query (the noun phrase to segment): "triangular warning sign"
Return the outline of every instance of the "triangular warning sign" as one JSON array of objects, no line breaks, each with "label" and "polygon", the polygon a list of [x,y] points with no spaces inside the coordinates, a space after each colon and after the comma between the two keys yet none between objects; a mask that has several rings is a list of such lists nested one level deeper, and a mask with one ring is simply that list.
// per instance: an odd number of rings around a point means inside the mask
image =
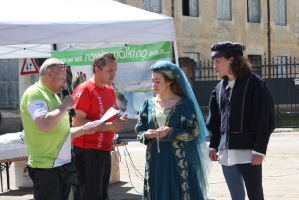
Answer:
[{"label": "triangular warning sign", "polygon": [[20,75],[37,74],[39,73],[39,71],[35,62],[33,58],[26,58],[25,60],[24,58],[24,61],[21,71]]}]

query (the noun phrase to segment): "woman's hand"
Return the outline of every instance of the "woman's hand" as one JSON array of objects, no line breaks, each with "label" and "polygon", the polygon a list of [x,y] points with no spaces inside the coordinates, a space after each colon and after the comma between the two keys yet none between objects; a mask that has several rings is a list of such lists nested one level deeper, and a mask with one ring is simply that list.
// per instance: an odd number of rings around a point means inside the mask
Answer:
[{"label": "woman's hand", "polygon": [[151,139],[156,138],[157,134],[157,131],[152,129],[150,129],[146,131],[144,135],[146,139]]},{"label": "woman's hand", "polygon": [[167,136],[172,132],[172,128],[171,128],[167,126],[164,126],[160,127],[158,130],[157,128],[158,134],[160,139]]},{"label": "woman's hand", "polygon": [[156,138],[158,135],[159,139],[160,139],[168,135],[172,132],[172,128],[166,126],[162,126],[164,127],[161,127],[155,130],[151,129],[147,130],[145,133],[145,138],[150,139]]}]

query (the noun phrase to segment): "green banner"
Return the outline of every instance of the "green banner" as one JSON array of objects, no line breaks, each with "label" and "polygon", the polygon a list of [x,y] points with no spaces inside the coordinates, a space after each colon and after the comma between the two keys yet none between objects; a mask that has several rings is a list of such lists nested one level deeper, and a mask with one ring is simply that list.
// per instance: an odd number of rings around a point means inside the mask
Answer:
[{"label": "green banner", "polygon": [[100,53],[105,52],[113,53],[116,57],[118,63],[135,62],[141,62],[145,61],[156,60],[164,58],[171,58],[171,53],[170,42],[160,42],[151,44],[133,45],[129,45],[118,47],[101,48],[93,49],[80,50],[66,51],[52,52],[51,55],[52,57],[60,59],[61,61],[70,66],[74,66],[91,65],[93,61],[95,56]]}]

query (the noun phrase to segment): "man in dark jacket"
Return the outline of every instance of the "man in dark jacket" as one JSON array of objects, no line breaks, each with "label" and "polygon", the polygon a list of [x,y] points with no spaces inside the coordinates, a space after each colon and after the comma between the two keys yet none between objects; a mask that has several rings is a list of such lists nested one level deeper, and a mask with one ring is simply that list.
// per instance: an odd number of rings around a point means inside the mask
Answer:
[{"label": "man in dark jacket", "polygon": [[211,48],[214,64],[214,68],[221,80],[211,94],[209,108],[209,116],[207,120],[207,127],[210,131],[212,135],[210,141],[210,157],[212,161],[218,161],[222,166],[223,171],[231,196],[233,200],[245,200],[245,192],[244,181],[246,188],[249,200],[263,200],[262,173],[262,164],[266,151],[270,136],[275,127],[274,107],[271,94],[264,80],[257,75],[251,72],[251,66],[247,59],[243,56],[243,51],[246,48],[238,43],[228,42],[215,43]]}]

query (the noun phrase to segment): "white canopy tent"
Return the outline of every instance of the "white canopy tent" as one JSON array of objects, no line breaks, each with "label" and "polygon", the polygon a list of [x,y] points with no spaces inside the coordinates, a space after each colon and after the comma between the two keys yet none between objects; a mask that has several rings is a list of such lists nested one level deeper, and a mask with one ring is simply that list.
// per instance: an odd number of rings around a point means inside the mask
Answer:
[{"label": "white canopy tent", "polygon": [[120,3],[110,0],[51,0],[47,1],[35,0],[7,0],[5,1],[0,1],[0,58],[23,58],[30,57],[34,58],[51,57],[50,53],[53,49],[53,44],[59,44],[63,50],[63,46],[77,46],[77,48],[82,48],[91,46],[86,43],[107,45],[133,43],[146,43],[162,41],[173,41],[176,60],[177,58],[176,38],[173,18],[159,14],[150,12]]}]

